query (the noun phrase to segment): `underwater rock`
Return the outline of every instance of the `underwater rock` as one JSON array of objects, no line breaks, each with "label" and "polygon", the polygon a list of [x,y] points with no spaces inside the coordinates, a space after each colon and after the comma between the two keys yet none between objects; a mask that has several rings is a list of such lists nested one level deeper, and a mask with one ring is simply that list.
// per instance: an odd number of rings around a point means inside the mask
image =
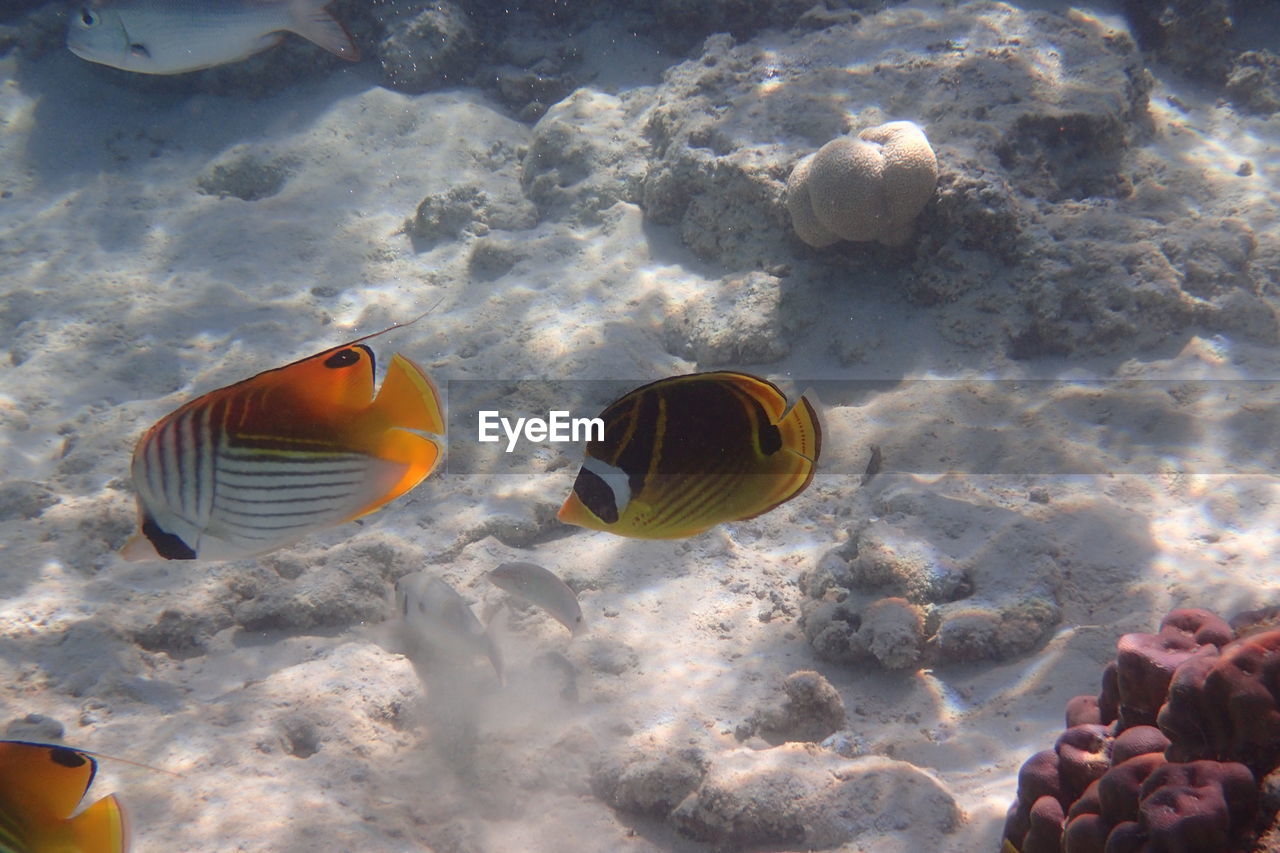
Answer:
[{"label": "underwater rock", "polygon": [[426,251],[443,241],[456,239],[467,233],[484,237],[491,229],[510,230],[523,230],[535,226],[537,218],[536,210],[523,196],[516,193],[492,195],[477,185],[455,185],[447,191],[426,196],[416,209],[414,216],[406,220],[404,230],[417,252]]},{"label": "underwater rock", "polygon": [[486,199],[482,190],[474,186],[453,186],[446,192],[429,195],[418,206],[413,217],[405,222],[404,231],[411,238],[415,251],[423,251],[429,249],[442,240],[457,238],[467,229],[478,223],[483,224],[482,209]]},{"label": "underwater rock", "polygon": [[475,67],[478,45],[470,19],[464,8],[448,0],[437,0],[424,4],[394,0],[373,7],[375,17],[385,30],[385,35],[378,45],[377,54],[383,70],[383,82],[389,89],[415,94],[463,82]]},{"label": "underwater rock", "polygon": [[[642,127],[654,161],[645,182],[643,207],[653,222],[678,225],[684,242],[700,255],[741,267],[793,253],[780,233],[770,234],[759,224],[796,219],[796,228],[814,245],[828,244],[837,233],[827,225],[817,230],[792,192],[790,216],[785,208],[783,179],[802,153],[858,126],[883,125],[887,114],[927,117],[931,137],[961,158],[961,175],[974,177],[1016,170],[1027,188],[1107,184],[1103,178],[1086,181],[1066,174],[1084,168],[1114,176],[1134,126],[1145,113],[1149,83],[1133,43],[1085,18],[1025,12],[1014,23],[1007,8],[978,1],[930,17],[927,24],[932,39],[953,31],[956,50],[919,53],[884,50],[896,37],[914,38],[921,21],[887,12],[858,26],[840,23],[815,32],[772,37],[766,47],[755,42],[738,43],[723,33],[705,40],[700,55],[669,70]],[[1029,30],[1061,49],[1053,56],[1065,75],[1084,83],[1063,88],[1027,71],[1041,63],[1034,40],[1005,39],[988,44],[974,36],[973,20],[984,19],[996,30]],[[1038,137],[1033,129],[1060,121],[1106,132],[1115,145],[1108,157],[1089,159],[1097,140],[1060,134],[1056,140]],[[807,185],[805,163],[791,183]],[[1000,97],[966,98],[963,93],[1002,93]],[[996,151],[1005,136],[1005,166]],[[847,137],[836,149],[857,145]]]},{"label": "underwater rock", "polygon": [[863,611],[859,634],[864,644],[874,658],[886,669],[904,669],[914,667],[921,658],[924,642],[924,611],[918,606],[896,596],[877,600]]},{"label": "underwater rock", "polygon": [[1220,83],[1230,62],[1230,40],[1233,30],[1231,0],[1123,0],[1123,11],[1140,46],[1180,71],[1198,79]]},{"label": "underwater rock", "polygon": [[[1177,850],[1187,853],[1242,853],[1273,848],[1256,846],[1257,828],[1274,826],[1280,803],[1267,780],[1280,762],[1280,706],[1271,690],[1280,669],[1280,630],[1235,639],[1226,622],[1205,610],[1172,610],[1153,634],[1127,634],[1117,642],[1117,659],[1104,673],[1101,693],[1092,704],[1074,699],[1068,706],[1068,725],[1083,707],[1095,707],[1100,722],[1070,726],[1054,747],[1027,760],[1020,771],[1017,797],[1008,813],[1003,837],[1019,853],[1046,851]],[[1151,716],[1151,707],[1159,707],[1158,728],[1138,721]]]},{"label": "underwater rock", "polygon": [[331,565],[315,567],[289,582],[272,586],[234,608],[234,621],[247,631],[307,630],[325,628],[347,627],[365,622],[379,622],[384,618],[386,609],[386,590],[381,577],[342,566],[335,568]]},{"label": "underwater rock", "polygon": [[697,790],[683,800],[670,815],[670,821],[682,835],[726,849],[753,849],[762,846],[812,850],[836,847],[854,840],[866,832],[911,826],[920,840],[936,849],[946,849],[946,836],[958,829],[962,816],[952,796],[934,777],[905,762],[874,756],[844,759],[814,745],[789,743],[767,750],[737,750],[715,760]]},{"label": "underwater rock", "polygon": [[255,201],[270,197],[279,193],[298,165],[295,157],[277,155],[242,144],[233,148],[213,163],[197,178],[196,185],[201,193],[223,197],[231,196],[246,201]]},{"label": "underwater rock", "polygon": [[1057,605],[1045,599],[1032,597],[1003,606],[964,602],[939,607],[935,613],[938,625],[935,636],[936,652],[940,660],[958,663],[990,659],[1001,660],[1025,653],[1037,647],[1046,639],[1051,628],[1061,620],[1061,611]]},{"label": "underwater rock", "polygon": [[933,150],[920,127],[909,121],[895,121],[860,130],[856,138],[840,137],[825,144],[814,154],[800,161],[787,181],[787,206],[798,235],[808,244],[820,248],[842,239],[857,242],[874,241],[897,247],[909,241],[914,233],[913,222],[935,192],[939,167]]},{"label": "underwater rock", "polygon": [[527,196],[537,207],[541,217],[585,223],[599,223],[602,212],[620,201],[638,202],[646,165],[643,156],[645,143],[635,132],[636,113],[647,103],[640,93],[616,96],[580,88],[570,96],[551,107],[534,126],[532,140],[522,162],[522,185]]},{"label": "underwater rock", "polygon": [[1280,110],[1280,55],[1270,50],[1243,51],[1235,59],[1228,73],[1226,81],[1226,92],[1232,102],[1250,112],[1262,115],[1272,115]]},{"label": "underwater rock", "polygon": [[[1063,616],[1052,583],[1058,572],[1054,531],[1012,512],[974,516],[972,504],[913,486],[897,485],[877,478],[886,485],[871,501],[866,520],[849,529],[847,540],[821,557],[816,566],[800,575],[800,590],[809,600],[802,603],[800,622],[807,639],[821,658],[850,665],[871,659],[887,669],[1004,659],[1028,652],[1042,644]],[[964,538],[981,544],[982,557],[974,559],[972,546],[958,544]]]},{"label": "underwater rock", "polygon": [[838,663],[853,664],[867,659],[871,654],[865,644],[865,638],[859,632],[862,616],[851,604],[826,600],[816,601],[809,600],[802,604],[800,622],[806,638],[820,659]]},{"label": "underwater rock", "polygon": [[622,759],[606,759],[593,766],[591,780],[593,793],[618,811],[661,818],[665,817],[700,785],[710,762],[700,750],[691,747],[677,750],[647,750]]},{"label": "underwater rock", "polygon": [[228,608],[213,607],[208,610],[164,609],[155,623],[132,633],[133,638],[140,647],[149,651],[166,653],[175,659],[188,658],[204,653],[208,642],[217,632],[235,623]]},{"label": "underwater rock", "polygon": [[[653,9],[655,17],[664,24],[658,33],[673,50],[685,51],[698,39],[713,33],[731,33],[736,39],[748,38],[760,30],[767,28],[787,29],[795,25],[816,6],[809,0],[657,0]],[[858,0],[837,0],[831,5],[836,9],[868,5]],[[855,15],[837,18],[842,21],[857,20]]]},{"label": "underwater rock", "polygon": [[58,503],[60,499],[53,491],[39,483],[22,480],[10,480],[0,484],[0,522],[18,518],[29,520],[37,518],[49,507]]},{"label": "underwater rock", "polygon": [[735,364],[762,364],[777,361],[789,355],[790,347],[785,336],[787,323],[782,315],[781,279],[764,272],[754,271],[741,276],[728,276],[722,279],[713,293],[702,293],[691,299],[682,301],[676,309],[666,317],[664,328],[667,350],[673,354],[694,360],[703,368]]},{"label": "underwater rock", "polygon": [[[973,590],[972,581],[964,567],[933,546],[927,538],[914,536],[900,524],[881,517],[862,523],[852,530],[848,541],[824,555],[816,569],[802,576],[802,590],[811,597],[820,598],[830,589],[839,588],[897,596],[919,604],[945,602],[969,597]],[[909,514],[924,518],[925,506],[910,506]]]},{"label": "underwater rock", "polygon": [[639,666],[639,655],[627,644],[597,639],[586,643],[586,663],[592,670],[612,675],[622,675]]},{"label": "underwater rock", "polygon": [[1268,274],[1264,265],[1255,263],[1257,243],[1250,229],[1239,220],[1195,214],[1165,224],[1128,216],[1093,204],[1063,204],[1040,220],[1053,241],[1039,243],[1019,288],[1026,315],[1010,325],[1009,353],[1014,359],[1155,345],[1176,331],[1197,322],[1219,329],[1235,331],[1257,341],[1275,341],[1280,334],[1275,309],[1259,296],[1258,283]]},{"label": "underwater rock", "polygon": [[846,725],[846,714],[844,705],[839,693],[823,675],[811,670],[802,670],[790,674],[782,684],[786,698],[780,703],[757,710],[736,733],[740,741],[755,733],[774,746],[785,742],[820,742]]},{"label": "underwater rock", "polygon": [[8,739],[41,742],[51,742],[60,740],[63,736],[65,731],[64,725],[54,718],[38,713],[30,713],[23,717],[12,720],[5,725],[4,736]]},{"label": "underwater rock", "polygon": [[1113,113],[1077,113],[1066,115],[1048,111],[1043,113],[1030,113],[1020,116],[1004,134],[995,149],[1001,166],[1013,177],[1015,186],[1023,192],[1052,202],[1093,197],[1127,197],[1133,190],[1120,165],[1120,161],[1129,144],[1130,117]]}]

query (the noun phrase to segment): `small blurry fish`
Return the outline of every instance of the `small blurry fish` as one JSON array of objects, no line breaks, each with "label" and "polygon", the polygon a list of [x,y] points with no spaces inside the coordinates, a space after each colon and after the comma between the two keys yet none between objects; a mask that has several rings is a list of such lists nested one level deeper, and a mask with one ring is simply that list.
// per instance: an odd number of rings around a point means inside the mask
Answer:
[{"label": "small blurry fish", "polygon": [[291,31],[344,59],[356,62],[360,54],[342,24],[325,10],[332,0],[90,0],[72,11],[67,40],[68,49],[85,60],[134,72],[154,74],[178,74],[241,60],[277,44],[283,38],[282,31]]},{"label": "small blurry fish", "polygon": [[487,578],[501,589],[543,609],[563,625],[576,637],[586,628],[576,593],[556,575],[543,567],[527,562],[503,563],[487,574]]},{"label": "small blurry fish", "polygon": [[395,587],[400,636],[406,658],[428,670],[434,665],[452,667],[467,663],[479,656],[487,657],[501,682],[504,670],[503,661],[497,645],[464,600],[446,581],[424,570],[405,575],[398,580]]},{"label": "small blurry fish", "polygon": [[231,559],[265,553],[296,541],[310,533],[366,515],[413,488],[431,473],[440,459],[445,423],[439,394],[422,369],[403,356],[394,355],[381,388],[374,398],[375,364],[373,350],[361,342],[385,333],[387,329],[205,394],[164,417],[144,434],[133,453],[132,476],[138,495],[139,532],[120,550],[125,559]]},{"label": "small blurry fish", "polygon": [[127,823],[121,806],[114,794],[100,799],[73,817],[74,813],[86,795],[96,773],[96,762],[90,754],[66,746],[20,741],[0,741],[0,851],[63,851],[67,853],[123,853],[129,846]]},{"label": "small blurry fish", "polygon": [[604,440],[589,442],[573,490],[557,515],[562,522],[636,538],[671,539],[696,535],[721,522],[757,517],[796,496],[810,484],[820,451],[821,428],[814,408],[803,395],[789,410],[784,394],[769,381],[744,373],[722,371],[671,377],[638,388],[609,405],[601,414],[605,427]]}]

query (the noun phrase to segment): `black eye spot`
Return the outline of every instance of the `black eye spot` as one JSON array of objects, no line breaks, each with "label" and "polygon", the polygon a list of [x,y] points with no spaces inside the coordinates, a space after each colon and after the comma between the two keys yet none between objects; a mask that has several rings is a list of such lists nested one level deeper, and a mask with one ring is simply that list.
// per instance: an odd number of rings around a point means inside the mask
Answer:
[{"label": "black eye spot", "polygon": [[76,768],[85,764],[87,760],[83,755],[71,749],[59,746],[52,746],[50,749],[50,757],[53,762],[64,767],[72,768]]},{"label": "black eye spot", "polygon": [[360,359],[360,353],[353,349],[343,349],[333,354],[324,361],[324,366],[334,369],[349,367],[359,363]]},{"label": "black eye spot", "polygon": [[771,455],[779,451],[782,447],[782,437],[780,431],[775,424],[767,424],[760,430],[760,445],[762,452],[766,455]]},{"label": "black eye spot", "polygon": [[80,14],[80,19],[84,26],[89,27],[95,26],[98,22],[99,18],[95,13],[86,7],[81,9]]},{"label": "black eye spot", "polygon": [[135,55],[141,57],[146,58],[150,57],[149,51],[146,46],[140,43],[134,43],[130,45],[130,52]]}]

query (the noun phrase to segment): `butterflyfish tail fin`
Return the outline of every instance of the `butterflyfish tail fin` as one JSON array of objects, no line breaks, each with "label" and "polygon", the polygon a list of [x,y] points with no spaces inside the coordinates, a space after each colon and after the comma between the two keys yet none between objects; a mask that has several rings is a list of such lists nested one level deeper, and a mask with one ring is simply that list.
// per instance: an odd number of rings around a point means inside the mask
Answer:
[{"label": "butterflyfish tail fin", "polygon": [[291,22],[288,28],[293,32],[345,60],[354,61],[360,60],[360,53],[344,25],[326,9],[333,0],[291,0],[289,7]]},{"label": "butterflyfish tail fin", "polygon": [[807,398],[803,394],[792,408],[788,410],[776,425],[781,437],[783,452],[778,452],[771,457],[775,465],[774,474],[781,478],[771,500],[759,510],[746,517],[753,518],[768,512],[804,491],[813,479],[821,447],[822,428],[816,411]]},{"label": "butterflyfish tail fin", "polygon": [[439,393],[424,371],[410,360],[396,353],[392,358],[381,388],[369,409],[373,419],[372,445],[367,452],[382,463],[376,472],[371,472],[369,487],[361,503],[345,520],[358,518],[371,512],[409,491],[434,471],[442,456],[446,423]]},{"label": "butterflyfish tail fin", "polygon": [[116,796],[112,794],[99,800],[68,822],[68,830],[78,846],[74,849],[90,853],[123,853],[129,848],[129,837],[128,824],[125,813]]},{"label": "butterflyfish tail fin", "polygon": [[442,402],[438,390],[421,367],[402,355],[394,354],[382,385],[373,404],[374,409],[379,412],[395,427],[443,437],[446,433],[446,424]]},{"label": "butterflyfish tail fin", "polygon": [[820,455],[822,438],[822,425],[817,409],[810,401],[811,391],[806,391],[788,411],[777,424],[785,448],[809,461],[810,477]]}]

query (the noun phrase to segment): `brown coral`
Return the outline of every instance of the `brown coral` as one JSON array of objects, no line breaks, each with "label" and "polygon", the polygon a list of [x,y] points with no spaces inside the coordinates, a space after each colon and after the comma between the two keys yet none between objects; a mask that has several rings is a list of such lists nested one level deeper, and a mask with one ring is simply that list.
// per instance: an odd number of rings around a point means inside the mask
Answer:
[{"label": "brown coral", "polygon": [[[1067,704],[1067,728],[1053,748],[1033,755],[1020,770],[1017,798],[1008,811],[1003,849],[1029,853],[1251,853],[1274,849],[1264,840],[1274,833],[1280,798],[1260,796],[1268,774],[1280,764],[1280,629],[1233,639],[1232,629],[1220,618],[1204,610],[1175,610],[1164,619],[1157,634],[1127,634],[1118,641],[1118,658],[1107,667],[1099,697],[1077,697]],[[1143,724],[1144,720],[1158,721],[1159,727]]]},{"label": "brown coral", "polygon": [[795,231],[806,243],[821,248],[839,240],[874,241],[896,247],[910,240],[915,218],[934,194],[938,175],[936,156],[922,130],[912,122],[898,121],[862,130],[856,138],[840,137],[823,145],[816,153],[798,162],[788,180],[787,204]]}]

